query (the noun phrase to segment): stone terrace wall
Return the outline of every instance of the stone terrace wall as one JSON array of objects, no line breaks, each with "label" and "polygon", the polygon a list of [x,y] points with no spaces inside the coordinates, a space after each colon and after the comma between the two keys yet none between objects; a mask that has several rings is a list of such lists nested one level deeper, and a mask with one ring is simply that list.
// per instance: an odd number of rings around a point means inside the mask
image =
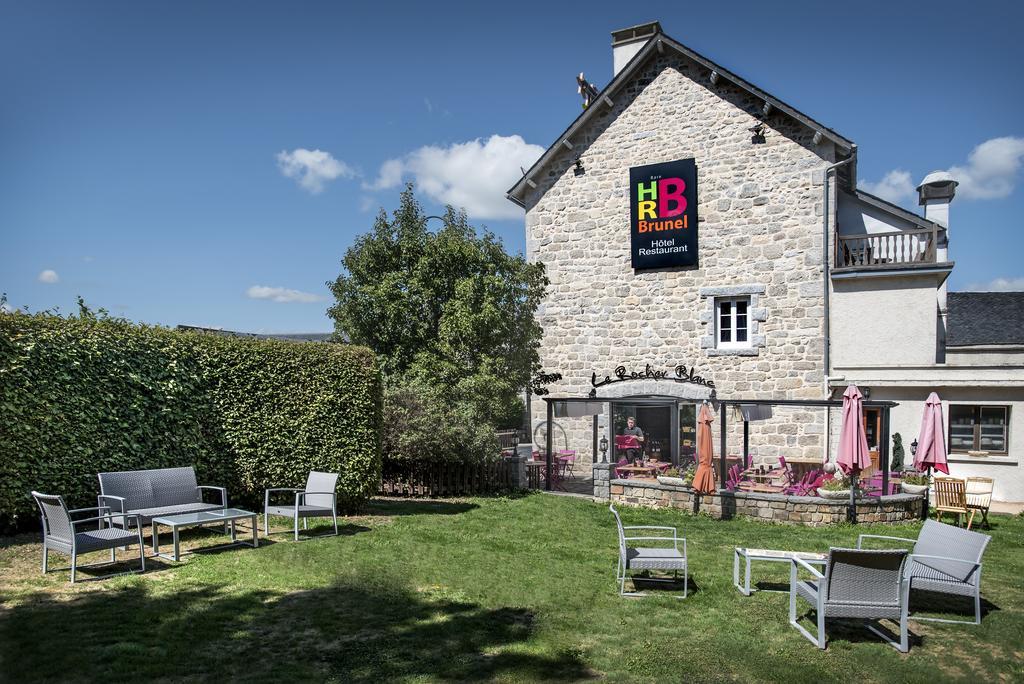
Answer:
[{"label": "stone terrace wall", "polygon": [[[611,480],[608,484],[611,502],[652,508],[659,507],[675,508],[694,514],[703,512],[717,519],[729,519],[740,516],[771,522],[819,526],[842,523],[847,520],[848,502],[828,500],[814,497],[800,497],[766,494],[720,492],[712,495],[697,495],[691,489],[661,484],[653,481]],[[921,519],[924,496],[918,495],[900,494],[876,499],[859,499],[856,508],[858,523],[901,523]]]},{"label": "stone terrace wall", "polygon": [[[836,158],[831,143],[813,144],[811,132],[777,115],[767,117],[767,143],[753,146],[749,128],[760,121],[763,102],[723,82],[712,86],[706,69],[673,54],[654,58],[592,124],[572,137],[573,150],[564,149],[526,197],[527,258],[545,263],[552,284],[538,317],[545,332],[540,351],[544,371],[561,373],[565,379],[550,386],[552,396],[587,396],[591,372],[609,373],[619,364],[642,370],[647,362],[665,369],[684,363],[717,383],[719,397],[822,398],[823,352],[821,185],[823,167]],[[699,268],[636,272],[630,266],[628,168],[694,156],[698,167]],[[742,291],[752,296],[753,348],[739,351],[713,349],[713,297]],[[753,443],[765,455],[773,447],[786,456],[821,456],[825,421],[818,415],[780,430],[758,432]],[[589,429],[572,430],[570,448],[588,449]],[[581,155],[586,172],[578,176],[571,170],[576,156]],[[534,402],[533,419],[543,419],[543,402]]]}]

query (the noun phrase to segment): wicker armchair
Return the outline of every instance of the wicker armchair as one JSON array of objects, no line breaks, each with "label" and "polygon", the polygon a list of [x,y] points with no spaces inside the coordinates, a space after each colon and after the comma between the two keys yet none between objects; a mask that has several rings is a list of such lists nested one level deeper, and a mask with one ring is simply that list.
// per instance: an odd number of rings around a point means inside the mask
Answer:
[{"label": "wicker armchair", "polygon": [[[48,573],[48,554],[51,550],[71,556],[70,581],[75,583],[77,567],[93,567],[101,564],[78,566],[77,561],[80,554],[110,549],[110,563],[116,562],[116,547],[138,544],[140,556],[140,573],[145,571],[144,550],[141,527],[137,516],[111,513],[109,507],[104,506],[76,509],[68,509],[62,497],[58,495],[49,495],[34,491],[32,495],[40,509],[43,531],[42,558],[42,574]],[[112,525],[115,519],[131,518],[137,527],[135,532]],[[74,520],[72,515],[88,511],[100,511],[98,515]],[[98,529],[79,531],[77,526],[90,522],[97,523]],[[98,528],[101,521],[107,521],[107,528]],[[127,573],[112,573],[95,579]]]},{"label": "wicker armchair", "polygon": [[[789,621],[799,632],[821,649],[826,649],[826,619],[831,618],[851,618],[869,620],[890,619],[899,622],[899,641],[895,640],[872,624],[867,625],[871,631],[902,652],[909,651],[908,628],[909,578],[903,577],[907,554],[906,550],[864,550],[831,548],[824,574],[799,557],[793,558],[791,563]],[[797,621],[796,603],[798,597],[812,604],[816,613],[818,635],[813,635]],[[801,568],[813,576],[812,580],[798,581],[798,572]]]},{"label": "wicker armchair", "polygon": [[990,536],[927,519],[922,527],[917,540],[881,535],[859,535],[858,548],[862,546],[864,539],[881,539],[914,544],[907,573],[911,588],[972,598],[974,602],[974,621],[968,621],[914,616],[914,620],[964,624],[980,624],[981,618],[980,593],[981,559],[990,540]]},{"label": "wicker armchair", "polygon": [[[265,535],[270,536],[269,515],[275,515],[292,518],[295,541],[299,539],[299,519],[303,520],[303,530],[308,528],[308,517],[332,517],[334,527],[333,536],[338,535],[336,495],[336,485],[339,474],[310,471],[305,488],[274,488],[265,490],[265,505],[264,509]],[[285,506],[270,504],[271,492],[283,492],[281,491],[294,492],[294,504]]]},{"label": "wicker armchair", "polygon": [[[686,539],[678,537],[677,528],[661,526],[623,526],[614,505],[608,506],[615,517],[619,543],[619,557],[616,574],[620,596],[643,597],[645,593],[635,591],[625,592],[625,581],[630,570],[652,570],[673,571],[673,578],[645,578],[644,581],[677,583],[679,570],[683,573],[683,595],[676,598],[687,598],[687,552]],[[671,542],[672,547],[652,548],[631,547],[628,543],[633,541],[660,542],[664,544]],[[667,535],[628,537],[625,532],[634,530],[653,531],[662,533],[671,532],[671,536]],[[678,549],[682,540],[682,552]]]}]

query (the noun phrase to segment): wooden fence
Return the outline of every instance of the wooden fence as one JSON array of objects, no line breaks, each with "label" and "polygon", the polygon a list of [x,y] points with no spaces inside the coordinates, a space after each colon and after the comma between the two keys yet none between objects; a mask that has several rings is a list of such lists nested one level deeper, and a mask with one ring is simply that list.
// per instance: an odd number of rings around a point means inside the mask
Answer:
[{"label": "wooden fence", "polygon": [[381,494],[389,496],[424,496],[435,497],[472,495],[512,490],[514,480],[511,464],[505,458],[493,462],[477,464],[445,463],[385,464],[383,468]]}]

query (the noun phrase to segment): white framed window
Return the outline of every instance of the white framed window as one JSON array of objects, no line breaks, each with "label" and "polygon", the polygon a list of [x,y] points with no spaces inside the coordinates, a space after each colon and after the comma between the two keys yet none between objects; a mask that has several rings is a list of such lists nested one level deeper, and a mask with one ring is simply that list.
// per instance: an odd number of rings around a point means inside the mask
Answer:
[{"label": "white framed window", "polygon": [[716,345],[718,349],[738,349],[751,347],[750,336],[750,296],[742,297],[723,297],[715,299]]}]

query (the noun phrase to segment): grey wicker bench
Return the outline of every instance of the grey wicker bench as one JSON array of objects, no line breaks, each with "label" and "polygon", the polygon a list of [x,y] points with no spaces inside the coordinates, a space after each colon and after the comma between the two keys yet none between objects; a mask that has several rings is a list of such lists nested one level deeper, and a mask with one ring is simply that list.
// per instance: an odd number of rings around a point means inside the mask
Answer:
[{"label": "grey wicker bench", "polygon": [[[109,509],[119,526],[128,528],[133,524],[149,525],[154,517],[227,508],[227,493],[224,487],[198,486],[193,467],[99,473],[100,494],[98,498],[98,505]],[[203,501],[202,490],[213,490],[220,493],[220,503],[207,503]],[[116,514],[126,514],[119,520]]]}]

